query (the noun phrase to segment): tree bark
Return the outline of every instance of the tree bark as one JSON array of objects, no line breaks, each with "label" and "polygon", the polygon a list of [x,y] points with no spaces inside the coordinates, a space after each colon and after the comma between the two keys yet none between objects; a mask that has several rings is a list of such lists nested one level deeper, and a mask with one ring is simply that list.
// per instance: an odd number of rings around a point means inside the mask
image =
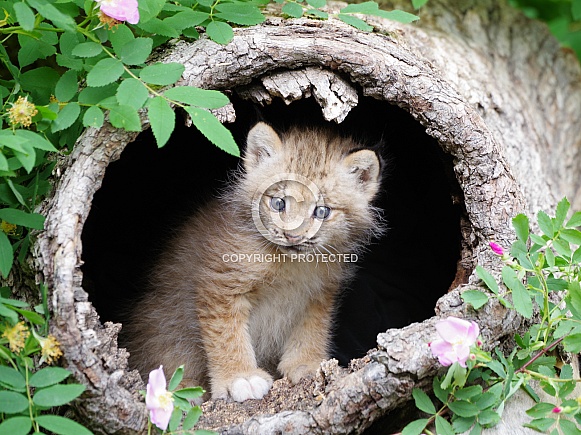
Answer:
[{"label": "tree bark", "polygon": [[[426,344],[436,338],[434,325],[438,317],[452,315],[474,319],[481,325],[483,339],[493,349],[520,328],[522,319],[493,301],[476,312],[464,304],[458,294],[479,284],[473,268],[480,264],[498,274],[501,266],[488,249],[490,239],[506,246],[514,239],[509,220],[517,213],[551,209],[565,193],[575,208],[581,209],[581,76],[578,62],[571,51],[559,47],[544,25],[527,19],[501,1],[431,1],[421,12],[421,21],[411,26],[374,18],[375,33],[364,33],[335,20],[268,18],[264,25],[236,29],[233,41],[224,47],[204,38],[193,43],[178,41],[159,54],[159,60],[184,63],[186,70],[180,83],[211,89],[232,90],[259,103],[278,97],[291,101],[314,94],[327,118],[340,122],[357,102],[357,92],[402,107],[425,127],[427,133],[437,139],[444,152],[453,156],[454,172],[466,213],[462,234],[462,256],[459,268],[459,285],[440,300],[436,308],[437,317],[378,335],[378,347],[346,370],[326,361],[316,379],[294,388],[280,380],[262,403],[206,403],[203,423],[225,434],[300,433],[360,433],[379,417],[409,401],[413,386],[426,387],[440,370]],[[49,286],[54,317],[52,331],[63,345],[65,365],[88,390],[76,407],[96,433],[117,434],[143,433],[148,418],[138,390],[144,388],[137,373],[127,370],[127,354],[116,342],[120,325],[101,323],[81,284],[81,233],[95,193],[99,188],[108,166],[137,135],[116,130],[107,124],[99,130],[87,129],[58,173],[56,191],[42,206],[48,221],[35,246],[38,273]],[[224,409],[244,417],[228,424],[225,419]],[[276,399],[294,396],[298,400],[285,408]]]}]

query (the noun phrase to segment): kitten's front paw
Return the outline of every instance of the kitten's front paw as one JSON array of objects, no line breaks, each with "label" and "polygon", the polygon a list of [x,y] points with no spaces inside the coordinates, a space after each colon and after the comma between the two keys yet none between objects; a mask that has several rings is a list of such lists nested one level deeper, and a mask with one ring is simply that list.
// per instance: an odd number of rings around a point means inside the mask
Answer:
[{"label": "kitten's front paw", "polygon": [[272,380],[268,380],[256,375],[245,378],[238,378],[233,381],[230,387],[230,394],[233,399],[238,402],[242,402],[248,399],[260,399],[266,395],[272,384]]},{"label": "kitten's front paw", "polygon": [[295,366],[284,369],[279,366],[279,369],[285,377],[286,377],[290,380],[292,384],[297,384],[301,379],[309,376],[313,376],[317,371],[320,365],[320,362],[312,362],[310,363],[300,364]]},{"label": "kitten's front paw", "polygon": [[273,383],[272,377],[262,370],[248,374],[242,374],[228,382],[221,383],[221,385],[214,387],[212,397],[214,399],[225,399],[229,396],[234,400],[238,402],[242,402],[249,399],[261,399],[266,395]]}]

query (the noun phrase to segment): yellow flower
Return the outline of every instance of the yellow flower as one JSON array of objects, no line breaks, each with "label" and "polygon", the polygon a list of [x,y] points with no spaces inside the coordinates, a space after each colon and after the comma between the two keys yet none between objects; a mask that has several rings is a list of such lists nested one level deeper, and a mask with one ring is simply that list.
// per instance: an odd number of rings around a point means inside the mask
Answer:
[{"label": "yellow flower", "polygon": [[27,339],[30,334],[28,327],[23,322],[19,322],[12,327],[7,327],[2,335],[2,337],[8,340],[9,347],[12,352],[17,353],[21,351],[24,347]]},{"label": "yellow flower", "polygon": [[101,11],[100,11],[98,15],[99,20],[102,24],[103,26],[109,30],[112,30],[122,23],[121,22],[107,15]]},{"label": "yellow flower", "polygon": [[9,235],[16,235],[17,225],[2,220],[0,223],[0,230]]},{"label": "yellow flower", "polygon": [[14,126],[20,124],[24,127],[28,127],[32,122],[32,117],[36,115],[38,111],[33,103],[28,102],[27,97],[23,98],[21,95],[15,103],[11,103],[12,107],[8,111],[9,119],[10,123]]},{"label": "yellow flower", "polygon": [[49,334],[47,338],[37,337],[38,340],[41,346],[41,351],[42,355],[40,363],[47,362],[47,364],[51,364],[59,358],[63,354],[60,348],[60,344],[53,335]]}]

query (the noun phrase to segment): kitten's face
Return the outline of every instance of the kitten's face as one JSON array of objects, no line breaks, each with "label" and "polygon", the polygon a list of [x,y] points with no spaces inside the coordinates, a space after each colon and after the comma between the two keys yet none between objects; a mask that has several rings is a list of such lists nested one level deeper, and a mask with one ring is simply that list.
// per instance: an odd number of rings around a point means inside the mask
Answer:
[{"label": "kitten's face", "polygon": [[252,213],[257,229],[268,240],[285,250],[335,254],[344,250],[369,230],[375,223],[376,214],[370,204],[379,187],[379,160],[373,151],[359,149],[358,145],[348,140],[317,131],[292,131],[281,139],[267,124],[259,123],[250,131],[245,159],[246,175],[244,183],[245,191],[251,195]]}]

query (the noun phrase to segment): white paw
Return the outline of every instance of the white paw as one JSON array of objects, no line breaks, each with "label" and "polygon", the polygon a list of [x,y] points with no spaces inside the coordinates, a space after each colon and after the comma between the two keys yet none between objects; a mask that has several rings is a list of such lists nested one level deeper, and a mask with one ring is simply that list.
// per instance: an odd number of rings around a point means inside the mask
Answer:
[{"label": "white paw", "polygon": [[254,375],[247,378],[238,378],[233,381],[230,387],[230,394],[233,399],[238,402],[242,402],[249,399],[261,399],[269,391],[272,381],[268,380],[256,375]]}]

